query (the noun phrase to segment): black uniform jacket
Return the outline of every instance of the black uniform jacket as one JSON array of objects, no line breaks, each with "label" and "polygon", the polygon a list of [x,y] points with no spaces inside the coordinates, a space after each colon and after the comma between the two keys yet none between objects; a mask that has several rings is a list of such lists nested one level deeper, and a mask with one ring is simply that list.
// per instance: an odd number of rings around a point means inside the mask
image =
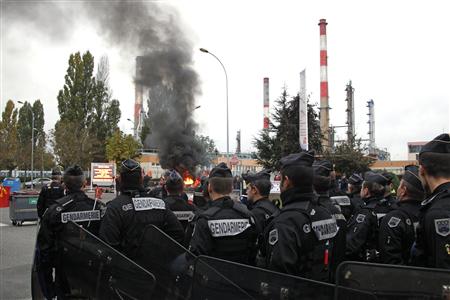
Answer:
[{"label": "black uniform jacket", "polygon": [[262,232],[267,224],[267,220],[275,213],[279,211],[279,208],[271,201],[266,197],[265,197],[261,199],[260,199],[252,204],[251,207],[251,211],[254,215],[256,223],[258,224],[258,227]]},{"label": "black uniform jacket", "polygon": [[61,184],[61,183],[56,181],[52,181],[51,183],[44,186],[41,189],[37,203],[37,207],[38,217],[41,219],[46,209],[50,207],[51,205],[57,203],[54,201],[61,198],[65,196],[64,188]]},{"label": "black uniform jacket", "polygon": [[305,192],[300,188],[291,188],[281,193],[280,197],[283,202],[283,207],[279,213],[274,215],[272,220],[266,228],[264,235],[266,250],[267,265],[269,269],[280,272],[298,276],[320,280],[329,280],[329,274],[328,257],[333,246],[332,240],[336,235],[338,230],[336,222],[329,211],[324,207],[316,203],[317,198],[315,194],[311,192]]},{"label": "black uniform jacket", "polygon": [[421,208],[419,225],[417,229],[417,237],[416,244],[413,250],[414,264],[426,267],[450,269],[450,182],[439,185],[428,198],[421,203]]},{"label": "black uniform jacket", "polygon": [[104,205],[102,202],[96,201],[90,198],[82,191],[76,191],[78,192],[73,192],[55,201],[56,203],[50,206],[43,215],[38,234],[38,244],[41,250],[49,249],[55,246],[55,242],[63,230],[68,221],[72,221],[82,226],[95,235],[98,235],[100,225],[100,221],[104,213]]},{"label": "black uniform jacket", "polygon": [[164,201],[160,199],[141,196],[146,194],[135,192],[122,192],[122,194],[111,201],[107,205],[107,209],[100,228],[100,237],[109,244],[121,251],[130,257],[134,257],[140,244],[140,239],[146,226],[149,225],[154,225],[178,242],[182,243],[184,239],[184,231],[182,226],[173,212],[166,208]]},{"label": "black uniform jacket", "polygon": [[367,261],[367,250],[374,251],[378,248],[378,230],[379,222],[378,220],[385,216],[386,213],[384,207],[380,207],[380,198],[372,197],[364,199],[365,204],[351,217],[348,223],[347,236],[346,257],[351,260],[363,261]]},{"label": "black uniform jacket", "polygon": [[253,264],[256,256],[256,240],[258,232],[253,214],[249,211],[245,205],[233,201],[229,196],[213,200],[210,207],[195,218],[194,228],[190,245],[190,250],[196,255],[206,255],[246,264]]},{"label": "black uniform jacket", "polygon": [[332,203],[328,193],[318,193],[318,200],[319,204],[325,207],[330,213],[336,221],[338,227],[338,231],[334,239],[332,255],[330,256],[331,274],[330,272],[332,282],[334,279],[335,272],[339,264],[345,260],[346,235],[347,227],[347,221],[341,210],[340,206]]},{"label": "black uniform jacket", "polygon": [[182,225],[184,230],[185,230],[189,222],[190,222],[194,219],[196,210],[194,206],[188,203],[182,196],[174,195],[168,195],[164,200],[168,209],[172,210]]},{"label": "black uniform jacket", "polygon": [[387,264],[399,264],[404,265],[409,264],[410,258],[411,248],[415,240],[415,227],[417,227],[419,218],[420,202],[419,200],[410,199],[398,202],[394,207],[394,210],[390,212],[382,219],[379,231],[379,240],[380,262]]}]

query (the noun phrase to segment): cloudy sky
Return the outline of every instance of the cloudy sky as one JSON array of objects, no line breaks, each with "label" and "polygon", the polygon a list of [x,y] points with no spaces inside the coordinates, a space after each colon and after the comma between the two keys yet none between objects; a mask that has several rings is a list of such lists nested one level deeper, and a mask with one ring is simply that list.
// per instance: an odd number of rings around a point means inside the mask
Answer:
[{"label": "cloudy sky", "polygon": [[[376,145],[390,151],[393,159],[407,159],[407,141],[428,140],[445,131],[449,132],[450,96],[448,71],[450,67],[450,46],[447,1],[215,1],[158,1],[162,9],[175,10],[174,18],[194,49],[194,68],[200,76],[202,94],[197,97],[197,105],[202,105],[195,113],[201,133],[212,137],[222,152],[226,149],[225,80],[222,68],[212,56],[199,52],[198,47],[204,47],[219,57],[227,69],[229,80],[230,134],[230,150],[234,151],[236,131],[242,130],[242,150],[253,151],[252,140],[263,125],[263,77],[270,77],[270,100],[272,105],[285,85],[292,96],[299,91],[299,72],[306,68],[307,90],[314,102],[319,102],[319,19],[324,18],[328,21],[328,75],[331,112],[330,117],[332,125],[345,125],[345,86],[350,79],[355,89],[356,132],[359,137],[367,138],[368,125],[366,102],[371,99],[375,101]],[[56,95],[63,85],[69,55],[77,51],[91,51],[96,58],[107,55],[111,64],[110,81],[114,97],[120,100],[122,113],[121,128],[128,133],[132,133],[132,124],[125,119],[133,117],[134,101],[133,79],[136,53],[119,49],[103,38],[101,34],[79,10],[80,1],[35,2],[27,1],[2,1],[1,30],[1,57],[0,108],[2,112],[7,99],[27,101],[39,99],[44,103],[47,130],[52,129],[58,118]],[[108,1],[98,1],[97,6],[108,6]],[[338,137],[344,137],[345,130],[337,131]]]}]

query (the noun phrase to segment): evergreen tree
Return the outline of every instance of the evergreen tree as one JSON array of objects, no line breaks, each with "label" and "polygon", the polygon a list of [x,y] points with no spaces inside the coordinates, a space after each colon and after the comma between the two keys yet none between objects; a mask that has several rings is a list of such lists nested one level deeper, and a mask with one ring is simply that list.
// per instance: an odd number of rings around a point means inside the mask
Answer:
[{"label": "evergreen tree", "polygon": [[36,157],[45,150],[46,145],[45,144],[46,136],[44,130],[44,124],[45,122],[43,106],[40,100],[36,100],[32,106],[29,102],[25,101],[21,108],[19,109],[17,126],[18,136],[18,155],[23,158],[18,163],[19,169],[26,170],[31,170],[31,163],[30,159],[24,159],[27,158],[31,158],[31,149],[32,127],[33,111],[34,117],[34,138],[33,142],[34,152],[34,161],[36,161]]},{"label": "evergreen tree", "polygon": [[53,133],[52,131],[54,151],[60,163],[65,167],[76,163],[87,169],[92,161],[106,161],[105,141],[116,130],[120,117],[119,101],[111,98],[111,91],[108,86],[109,66],[106,58],[102,58],[98,68],[97,76],[93,77],[94,65],[94,58],[88,50],[83,56],[78,52],[69,56],[69,65],[65,79],[65,85],[58,95],[58,107],[60,119],[56,124]]},{"label": "evergreen tree", "polygon": [[[258,151],[254,155],[260,164],[267,168],[277,168],[278,163],[281,158],[292,153],[296,153],[300,151],[299,138],[299,95],[290,98],[287,92],[286,88],[284,88],[280,97],[276,102],[274,111],[269,122],[269,129],[260,131],[259,135],[254,141],[254,145]],[[308,103],[308,128],[309,148],[318,152],[322,151],[320,140],[321,135],[320,130],[320,124],[317,113],[314,105]]]},{"label": "evergreen tree", "polygon": [[361,140],[353,138],[350,142],[345,141],[341,143],[335,147],[334,151],[326,151],[323,156],[334,164],[336,172],[349,176],[354,173],[362,173],[369,170],[370,165],[374,162],[373,158],[369,157],[364,154],[365,150],[362,146]]},{"label": "evergreen tree", "polygon": [[11,176],[13,170],[17,167],[19,158],[17,153],[19,144],[18,140],[17,127],[17,109],[15,109],[14,102],[10,99],[6,104],[4,112],[2,114],[2,119],[0,123],[0,169],[5,169],[9,171],[9,176]]}]

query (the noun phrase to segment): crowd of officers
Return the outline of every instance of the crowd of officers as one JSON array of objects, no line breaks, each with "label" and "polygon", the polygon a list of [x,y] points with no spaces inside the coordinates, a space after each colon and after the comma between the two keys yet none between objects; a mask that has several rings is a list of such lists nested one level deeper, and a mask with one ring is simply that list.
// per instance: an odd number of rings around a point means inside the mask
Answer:
[{"label": "crowd of officers", "polygon": [[347,194],[335,190],[333,165],[329,161],[316,159],[312,150],[288,155],[280,160],[280,191],[281,205],[275,205],[269,198],[271,183],[269,170],[244,175],[248,203],[244,204],[231,198],[233,178],[230,170],[224,162],[213,168],[194,196],[194,203],[189,202],[184,192],[183,178],[174,170],[167,172],[158,192],[143,189],[143,176],[139,163],[130,159],[123,161],[120,170],[120,194],[106,205],[87,197],[83,190],[85,180],[82,170],[76,166],[65,170],[63,180],[65,185],[64,192],[57,182],[61,174],[54,173],[54,182],[41,191],[38,207],[41,224],[37,239],[38,275],[44,294],[49,298],[67,293],[58,282],[57,241],[64,233],[65,224],[70,220],[79,224],[131,259],[135,260],[144,228],[152,223],[196,255],[206,255],[310,279],[332,282],[338,264],[345,260],[421,266],[450,269],[450,136],[443,133],[425,145],[419,155],[419,166],[407,166],[397,191],[397,197],[392,196],[392,177],[386,173],[369,172],[349,176]]}]

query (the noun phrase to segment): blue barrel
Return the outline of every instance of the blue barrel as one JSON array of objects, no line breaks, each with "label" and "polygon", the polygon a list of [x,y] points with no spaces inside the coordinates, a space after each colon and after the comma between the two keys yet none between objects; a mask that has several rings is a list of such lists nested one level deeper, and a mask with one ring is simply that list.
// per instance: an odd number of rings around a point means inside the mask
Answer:
[{"label": "blue barrel", "polygon": [[21,187],[21,183],[20,178],[8,178],[8,177],[3,180],[3,186],[9,186],[10,188],[10,192],[16,192],[20,191]]}]

